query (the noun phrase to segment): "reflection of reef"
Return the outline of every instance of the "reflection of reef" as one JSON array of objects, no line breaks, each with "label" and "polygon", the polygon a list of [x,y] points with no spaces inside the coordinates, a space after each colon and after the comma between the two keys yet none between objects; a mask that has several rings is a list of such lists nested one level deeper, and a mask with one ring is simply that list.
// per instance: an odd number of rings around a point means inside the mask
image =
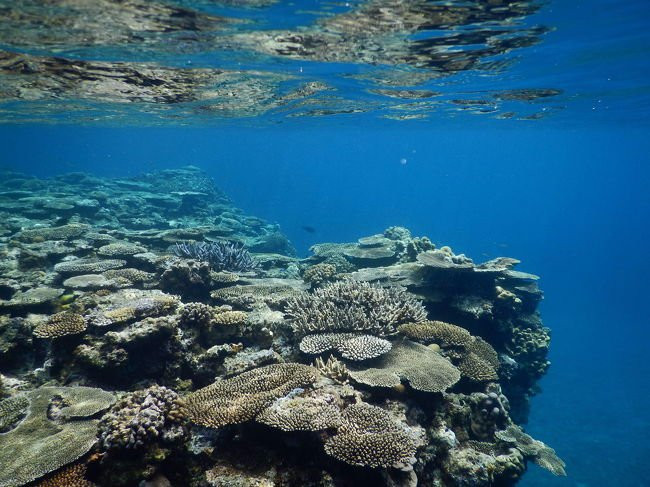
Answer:
[{"label": "reflection of reef", "polygon": [[162,42],[161,35],[172,36],[177,39],[177,43],[166,42],[167,49],[185,45],[206,42],[198,35],[222,28],[230,19],[210,15],[194,10],[168,4],[144,0],[51,0],[45,1],[21,0],[20,5],[10,0],[0,0],[0,10],[3,20],[0,29],[0,37],[5,44],[16,46],[41,46],[67,48],[81,46],[130,44],[137,43],[139,48],[144,44],[154,44],[160,49]]},{"label": "reflection of reef", "polygon": [[[398,120],[425,118],[442,107],[450,111],[492,115],[498,118],[538,119],[552,112],[526,105],[549,103],[560,91],[546,88],[522,88],[477,92],[469,98],[454,92],[454,85],[441,85],[437,80],[467,71],[503,72],[512,62],[511,51],[536,44],[549,29],[526,24],[526,19],[541,7],[537,1],[514,2],[473,0],[465,3],[418,0],[369,0],[333,7],[322,6],[314,23],[296,26],[273,29],[273,18],[259,23],[259,9],[273,4],[273,0],[222,1],[218,2],[119,0],[59,0],[15,2],[0,0],[0,12],[5,20],[0,27],[0,40],[5,47],[27,52],[0,52],[0,100],[28,100],[32,103],[8,106],[3,117],[36,119],[61,111],[73,112],[84,121],[104,117],[127,119],[132,114],[125,104],[133,105],[138,114],[160,116],[163,120],[228,118],[266,115],[291,117],[354,114],[375,110],[382,117]],[[286,59],[320,63],[355,63],[354,73],[342,72],[314,77],[289,66]],[[211,13],[218,6],[229,7],[227,18]],[[265,71],[239,71],[253,61]],[[303,82],[281,87],[295,78],[285,75],[288,69]],[[93,109],[110,109],[108,114],[95,115]],[[348,90],[334,92],[340,80]],[[311,67],[305,73],[332,71]],[[294,5],[296,19],[305,15]],[[56,99],[58,104],[35,103]],[[173,108],[163,105],[185,103]],[[156,61],[144,65],[142,59]]]},{"label": "reflection of reef", "polygon": [[155,105],[200,102],[199,108],[216,112],[224,116],[252,116],[310,95],[324,88],[316,85],[305,87],[282,96],[278,92],[280,83],[288,80],[286,76],[257,72],[228,71],[213,69],[191,69],[169,68],[151,64],[95,62],[80,61],[54,57],[29,56],[0,50],[0,73],[3,79],[3,85],[0,89],[0,100],[83,100],[108,103],[135,103]]},{"label": "reflection of reef", "polygon": [[[404,65],[431,68],[444,74],[476,68],[483,58],[504,53],[512,49],[534,45],[548,29],[541,27],[526,27],[515,21],[535,12],[539,8],[536,2],[472,2],[460,4],[435,4],[421,0],[371,0],[348,12],[324,19],[314,26],[295,31],[260,31],[233,37],[235,42],[252,49],[275,55],[301,59],[335,62],[356,62],[372,64]],[[436,32],[436,35],[412,40],[408,36],[421,32]]]},{"label": "reflection of reef", "polygon": [[[310,258],[298,259],[277,226],[244,214],[200,170],[190,167],[117,180],[72,173],[45,181],[6,171],[0,181],[0,478],[0,487],[15,487],[34,480],[46,485],[122,486],[141,485],[276,485],[311,487],[326,485],[432,485],[484,487],[515,484],[531,460],[556,475],[565,475],[564,463],[550,447],[526,434],[518,424],[526,420],[528,400],[548,366],[549,335],[536,309],[541,297],[536,276],[515,270],[518,260],[502,257],[481,264],[398,227],[348,243],[314,245]],[[257,265],[232,272],[215,271],[202,252],[174,254],[177,244],[195,241],[243,245]]]}]

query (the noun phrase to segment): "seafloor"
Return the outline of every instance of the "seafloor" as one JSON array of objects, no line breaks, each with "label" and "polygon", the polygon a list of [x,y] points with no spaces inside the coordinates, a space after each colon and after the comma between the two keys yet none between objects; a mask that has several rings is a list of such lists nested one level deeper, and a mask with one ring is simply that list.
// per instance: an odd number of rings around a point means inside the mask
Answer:
[{"label": "seafloor", "polygon": [[0,179],[0,401],[0,486],[309,486],[382,485],[479,486],[516,484],[531,460],[557,475],[564,475],[564,464],[548,446],[524,433],[529,401],[546,369],[550,337],[536,309],[542,297],[535,275],[514,270],[519,260],[502,257],[481,264],[397,226],[351,243],[324,243],[313,246],[309,257],[300,260],[278,226],[241,212],[199,169],[189,167],[121,179],[104,179],[77,173],[45,180],[7,172]]}]

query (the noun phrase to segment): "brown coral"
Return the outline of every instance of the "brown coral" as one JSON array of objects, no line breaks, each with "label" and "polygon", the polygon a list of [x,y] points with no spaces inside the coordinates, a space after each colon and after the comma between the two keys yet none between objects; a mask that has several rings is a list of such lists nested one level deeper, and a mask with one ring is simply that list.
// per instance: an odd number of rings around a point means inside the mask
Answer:
[{"label": "brown coral", "polygon": [[214,314],[212,318],[212,324],[217,325],[240,325],[246,323],[248,315],[244,312],[240,311],[226,311]]},{"label": "brown coral", "polygon": [[318,371],[312,367],[295,363],[284,363],[261,367],[243,373],[230,379],[218,381],[189,395],[185,400],[185,404],[188,417],[192,422],[204,426],[218,428],[230,424],[242,423],[253,419],[264,409],[271,405],[275,400],[288,394],[294,389],[313,384],[317,379]]},{"label": "brown coral", "polygon": [[85,463],[78,463],[66,467],[58,471],[51,476],[39,482],[35,487],[93,487],[97,485],[85,478],[87,467]]},{"label": "brown coral", "polygon": [[387,412],[378,407],[360,403],[348,407],[342,414],[343,423],[337,434],[328,439],[325,446],[326,453],[348,464],[373,468],[382,467],[391,467],[409,470],[415,462],[415,454],[417,446],[414,440],[402,426],[392,420]]},{"label": "brown coral", "polygon": [[33,332],[36,337],[41,338],[56,338],[81,333],[85,331],[87,326],[83,317],[78,314],[70,312],[61,312],[51,316],[47,322],[36,327]]},{"label": "brown coral", "polygon": [[403,325],[399,327],[399,332],[410,338],[425,342],[435,342],[445,346],[465,346],[472,341],[472,337],[468,330],[461,327],[440,321],[435,320],[433,321],[426,321],[418,323],[411,323]]},{"label": "brown coral", "polygon": [[421,344],[406,340],[394,343],[391,351],[379,358],[375,367],[362,370],[350,371],[350,376],[357,382],[375,387],[394,387],[400,385],[402,379],[407,380],[414,389],[429,392],[443,392],[455,384],[460,378],[460,373],[457,368],[437,352]]}]

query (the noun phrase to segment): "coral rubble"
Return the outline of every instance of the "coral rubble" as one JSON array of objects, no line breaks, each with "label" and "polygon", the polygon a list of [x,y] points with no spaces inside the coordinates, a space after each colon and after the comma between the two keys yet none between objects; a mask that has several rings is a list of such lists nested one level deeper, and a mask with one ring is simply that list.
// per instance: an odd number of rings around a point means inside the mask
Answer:
[{"label": "coral rubble", "polygon": [[551,448],[522,431],[529,399],[548,366],[549,333],[536,310],[542,295],[535,276],[514,270],[516,259],[500,258],[481,264],[397,226],[353,243],[315,245],[308,258],[298,259],[277,226],[243,214],[198,169],[189,168],[112,181],[79,174],[42,180],[8,172],[0,182],[1,249],[0,276],[0,487],[35,485],[125,486],[138,485],[348,485],[356,482],[377,485],[514,485],[530,460],[558,475],[565,475],[565,464]]}]

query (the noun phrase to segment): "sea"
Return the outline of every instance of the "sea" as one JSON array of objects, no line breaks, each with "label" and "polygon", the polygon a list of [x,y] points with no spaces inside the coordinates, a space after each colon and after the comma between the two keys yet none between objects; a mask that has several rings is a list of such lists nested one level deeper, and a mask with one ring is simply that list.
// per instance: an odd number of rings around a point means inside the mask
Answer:
[{"label": "sea", "polygon": [[463,0],[238,1],[198,0],[0,2],[0,167],[44,179],[71,172],[116,179],[191,165],[206,172],[239,209],[278,225],[302,258],[310,255],[310,246],[322,242],[350,242],[397,225],[480,262],[506,255],[522,260],[517,269],[536,274],[545,297],[539,308],[545,325],[551,330],[550,367],[532,401],[525,431],[554,448],[566,464],[567,477],[555,477],[532,463],[518,485],[525,487],[641,487],[650,485],[650,330],[648,287],[650,272],[650,3],[644,0]]}]

